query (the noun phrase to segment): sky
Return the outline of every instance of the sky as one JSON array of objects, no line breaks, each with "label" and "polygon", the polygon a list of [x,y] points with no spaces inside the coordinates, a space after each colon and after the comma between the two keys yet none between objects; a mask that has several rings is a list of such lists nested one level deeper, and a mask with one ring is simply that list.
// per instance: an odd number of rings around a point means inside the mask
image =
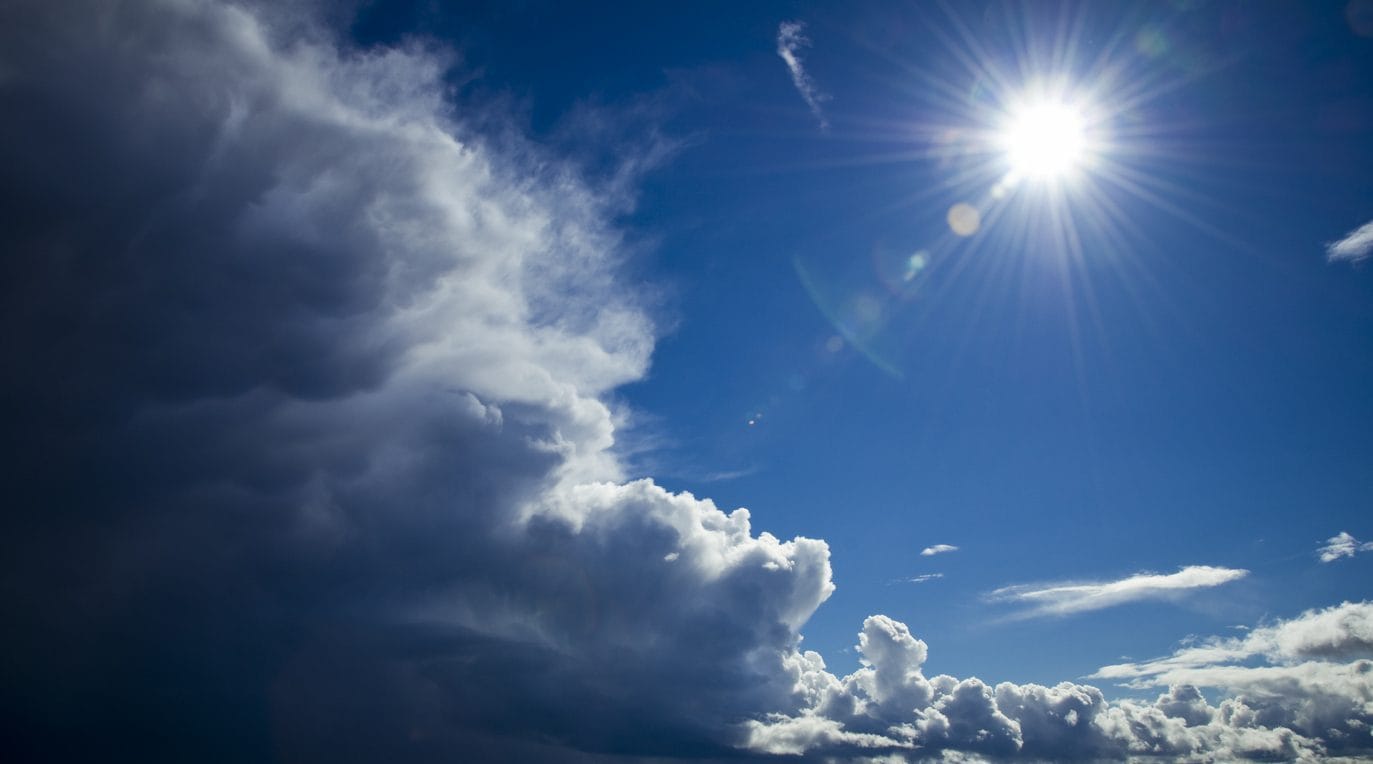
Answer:
[{"label": "sky", "polygon": [[20,0],[0,8],[0,333],[8,357],[0,383],[6,509],[0,515],[0,745],[8,761],[704,761],[1313,760],[1373,754],[1373,99],[1373,2],[1014,2],[605,4],[152,0],[90,4]]}]

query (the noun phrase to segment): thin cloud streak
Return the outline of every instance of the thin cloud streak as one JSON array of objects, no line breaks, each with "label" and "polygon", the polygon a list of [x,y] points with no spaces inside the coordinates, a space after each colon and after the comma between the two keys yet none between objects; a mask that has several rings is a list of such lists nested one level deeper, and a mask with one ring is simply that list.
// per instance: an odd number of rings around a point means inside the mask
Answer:
[{"label": "thin cloud streak", "polygon": [[1353,263],[1361,262],[1373,254],[1373,220],[1352,231],[1340,240],[1328,243],[1326,247],[1328,261],[1347,261]]},{"label": "thin cloud streak", "polygon": [[920,553],[921,556],[932,556],[943,553],[958,551],[959,547],[948,544],[937,544],[924,548]]},{"label": "thin cloud streak", "polygon": [[804,48],[809,47],[811,41],[804,34],[804,23],[795,21],[790,21],[779,24],[777,42],[777,53],[786,64],[794,85],[816,119],[822,131],[829,130],[829,123],[821,107],[822,102],[829,100],[829,95],[819,89],[804,68],[800,52]]},{"label": "thin cloud streak", "polygon": [[1373,551],[1373,542],[1360,542],[1348,533],[1341,530],[1339,534],[1327,540],[1326,545],[1319,548],[1317,552],[1322,563],[1329,563],[1344,557],[1351,557],[1360,552]]},{"label": "thin cloud streak", "polygon": [[920,584],[939,579],[944,577],[944,573],[932,573],[928,574],[923,574],[903,579],[899,579],[900,582],[905,583]]},{"label": "thin cloud streak", "polygon": [[1209,566],[1187,566],[1172,574],[1140,573],[1116,581],[1096,582],[1063,582],[1016,585],[999,588],[985,595],[990,602],[1010,602],[1028,605],[1029,609],[1011,616],[1017,618],[1066,615],[1102,609],[1142,600],[1175,598],[1195,589],[1215,587],[1248,576],[1248,570]]}]

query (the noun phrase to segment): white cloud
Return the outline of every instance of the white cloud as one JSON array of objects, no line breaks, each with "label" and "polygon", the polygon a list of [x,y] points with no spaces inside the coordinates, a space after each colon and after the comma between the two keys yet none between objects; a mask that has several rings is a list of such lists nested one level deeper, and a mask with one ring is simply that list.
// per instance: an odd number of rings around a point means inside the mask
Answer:
[{"label": "white cloud", "polygon": [[1328,243],[1326,249],[1328,259],[1332,261],[1341,260],[1358,263],[1369,257],[1373,252],[1373,220],[1347,233],[1345,237],[1337,241]]},{"label": "white cloud", "polygon": [[[746,723],[741,735],[748,746],[774,753],[809,754],[817,759],[906,761],[1007,759],[1104,761],[1146,759],[1212,761],[1255,760],[1313,760],[1328,754],[1361,754],[1373,749],[1368,733],[1370,716],[1369,661],[1330,664],[1301,683],[1250,683],[1212,707],[1200,690],[1196,682],[1171,685],[1153,701],[1108,701],[1097,687],[1065,682],[1052,687],[1004,682],[993,686],[973,677],[925,676],[923,668],[928,649],[902,623],[880,615],[866,619],[856,647],[863,667],[841,678],[827,672],[819,654],[804,653],[789,662],[802,708],[792,715],[773,715]],[[1347,643],[1347,639],[1331,638],[1337,627],[1317,643]],[[1349,625],[1348,617],[1316,620]],[[1192,679],[1211,680],[1217,677],[1196,675]],[[1323,681],[1341,690],[1322,689]],[[1296,639],[1308,647],[1312,640]]]},{"label": "white cloud", "polygon": [[910,583],[919,584],[943,578],[945,574],[941,573],[930,573],[928,574],[923,574],[899,580],[903,582]]},{"label": "white cloud", "polygon": [[1019,613],[1020,617],[1073,614],[1110,607],[1141,600],[1171,598],[1181,596],[1192,590],[1217,586],[1241,579],[1249,573],[1245,570],[1210,566],[1187,566],[1172,574],[1141,573],[1115,581],[1095,582],[1065,582],[1006,586],[990,592],[986,597],[992,602],[1010,602],[1027,605],[1028,609]]},{"label": "white cloud", "polygon": [[1344,557],[1352,557],[1358,552],[1373,551],[1373,542],[1360,542],[1348,533],[1341,530],[1339,534],[1327,540],[1326,544],[1317,550],[1320,561],[1324,563],[1328,563]]},{"label": "white cloud", "polygon": [[829,124],[820,105],[830,97],[819,89],[805,70],[801,56],[801,50],[810,46],[810,41],[804,34],[804,23],[796,21],[787,21],[779,25],[777,39],[777,53],[783,60],[790,74],[794,86],[806,103],[822,130],[828,130]]},{"label": "white cloud", "polygon": [[920,553],[921,556],[931,556],[943,553],[957,551],[959,547],[947,544],[937,544],[924,548]]},{"label": "white cloud", "polygon": [[1373,603],[1345,603],[1334,607],[1307,611],[1295,618],[1255,628],[1242,637],[1214,637],[1176,651],[1172,655],[1148,661],[1104,666],[1092,675],[1097,678],[1118,680],[1135,689],[1184,685],[1216,688],[1234,697],[1231,713],[1240,715],[1249,723],[1259,723],[1272,727],[1286,727],[1326,739],[1327,743],[1338,746],[1352,745],[1365,750],[1370,746],[1369,730],[1373,728],[1373,628]]}]

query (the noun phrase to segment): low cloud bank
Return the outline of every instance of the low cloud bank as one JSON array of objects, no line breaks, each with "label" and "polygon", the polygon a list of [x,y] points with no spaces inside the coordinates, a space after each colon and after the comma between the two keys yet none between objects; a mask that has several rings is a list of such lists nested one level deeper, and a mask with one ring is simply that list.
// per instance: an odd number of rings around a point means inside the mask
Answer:
[{"label": "low cloud bank", "polygon": [[[1108,701],[1096,686],[1067,682],[1050,687],[1033,684],[988,684],[976,678],[924,675],[927,647],[902,624],[882,615],[867,618],[857,646],[863,667],[842,679],[828,673],[820,655],[807,651],[792,663],[797,693],[805,699],[803,711],[746,723],[747,741],[756,749],[776,753],[852,756],[886,754],[905,761],[936,757],[942,751],[958,751],[989,759],[1024,758],[1035,760],[1118,760],[1153,757],[1202,761],[1315,759],[1333,755],[1362,755],[1373,749],[1373,603],[1347,603],[1253,630],[1243,638],[1209,640],[1159,660],[1102,667],[1094,678],[1125,681],[1133,689],[1164,688],[1154,701]],[[1213,706],[1198,688],[1218,690],[1225,698]]]}]

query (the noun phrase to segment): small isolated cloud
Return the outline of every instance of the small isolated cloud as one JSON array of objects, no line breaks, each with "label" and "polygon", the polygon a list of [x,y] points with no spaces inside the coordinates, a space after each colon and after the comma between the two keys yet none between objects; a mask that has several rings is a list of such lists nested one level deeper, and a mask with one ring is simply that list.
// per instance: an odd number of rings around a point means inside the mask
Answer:
[{"label": "small isolated cloud", "polygon": [[929,574],[924,574],[900,580],[903,582],[908,583],[920,584],[945,577],[943,573],[931,573]]},{"label": "small isolated cloud", "polygon": [[1187,566],[1172,574],[1140,573],[1116,581],[1096,582],[1065,582],[1016,585],[999,588],[988,594],[987,598],[994,602],[1012,602],[1030,606],[1019,617],[1064,615],[1106,608],[1140,600],[1175,598],[1195,589],[1215,587],[1248,576],[1248,570],[1209,566]]},{"label": "small isolated cloud", "polygon": [[779,24],[777,42],[777,52],[786,64],[795,87],[808,106],[822,130],[827,130],[829,125],[821,107],[822,102],[829,100],[829,95],[819,90],[805,69],[799,52],[810,45],[810,40],[804,34],[804,24],[796,21],[789,21]]},{"label": "small isolated cloud", "polygon": [[1326,248],[1327,256],[1330,261],[1340,260],[1357,263],[1367,259],[1373,252],[1373,220],[1352,231],[1338,241],[1327,243]]},{"label": "small isolated cloud", "polygon": [[1321,562],[1328,563],[1344,557],[1351,557],[1360,552],[1373,551],[1373,542],[1360,542],[1348,533],[1341,530],[1339,534],[1327,540],[1326,544],[1317,550]]},{"label": "small isolated cloud", "polygon": [[920,552],[921,556],[932,556],[943,553],[958,551],[959,547],[948,544],[936,544],[925,548]]}]

